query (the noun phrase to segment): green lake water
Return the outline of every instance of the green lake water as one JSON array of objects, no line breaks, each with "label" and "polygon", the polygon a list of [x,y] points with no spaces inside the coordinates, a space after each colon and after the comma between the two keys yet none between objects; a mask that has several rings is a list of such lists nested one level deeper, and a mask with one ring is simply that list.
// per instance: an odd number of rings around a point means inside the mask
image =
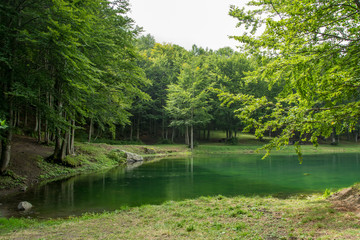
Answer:
[{"label": "green lake water", "polygon": [[121,167],[100,173],[78,176],[37,187],[26,192],[7,199],[0,200],[0,214],[4,216],[18,216],[14,210],[19,202],[26,200],[33,204],[34,208],[26,215],[42,218],[76,215],[86,212],[98,212],[115,210],[125,206],[137,206],[145,204],[160,204],[167,201],[218,195],[230,196],[243,195],[276,195],[283,196],[300,193],[324,192],[327,188],[335,189],[349,186],[360,181],[360,154],[328,154],[305,156],[303,164],[299,164],[297,156],[272,156],[262,161],[260,155],[232,155],[225,155],[197,156],[185,158],[169,158],[154,162],[145,163],[137,167]]}]

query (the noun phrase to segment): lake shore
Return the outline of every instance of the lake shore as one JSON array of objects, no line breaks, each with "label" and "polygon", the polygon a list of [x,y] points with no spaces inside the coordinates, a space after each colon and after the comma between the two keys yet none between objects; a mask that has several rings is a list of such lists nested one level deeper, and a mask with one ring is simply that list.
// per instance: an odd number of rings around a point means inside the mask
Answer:
[{"label": "lake shore", "polygon": [[0,239],[119,239],[357,239],[360,233],[359,216],[354,212],[341,209],[320,195],[294,197],[289,199],[281,199],[270,197],[236,197],[228,198],[223,196],[205,197],[177,202],[172,201],[159,205],[148,205],[99,214],[85,214],[80,217],[65,219],[58,219],[42,221],[31,219],[0,219]]},{"label": "lake shore", "polygon": [[[313,195],[298,195],[285,199],[277,198],[273,196],[263,197],[226,197],[222,196],[206,197],[176,202],[172,201],[157,205],[147,205],[139,207],[126,208],[112,212],[97,214],[87,213],[80,217],[72,217],[65,219],[41,220],[21,218],[0,218],[0,239],[17,239],[21,238],[32,239],[50,238],[55,239],[315,239],[357,239],[360,233],[359,220],[359,214],[351,209],[338,207],[319,194]],[[155,146],[135,145],[117,145],[77,143],[78,156],[72,159],[73,163],[82,162],[79,166],[71,168],[67,166],[54,165],[37,157],[36,162],[44,171],[38,175],[41,181],[49,181],[61,177],[91,172],[114,167],[122,164],[122,160],[114,158],[110,153],[119,149],[145,155],[145,148],[150,148],[154,150],[150,155],[159,157],[184,155],[191,154],[185,145],[159,145]],[[240,144],[236,146],[230,146],[222,144],[203,144],[194,150],[193,154],[254,154],[261,144],[255,142],[248,144]],[[309,145],[302,146],[304,154],[333,153],[344,153],[358,152],[358,145],[354,143],[335,146],[325,145],[315,148]],[[290,145],[275,154],[296,155]],[[15,185],[15,190],[19,191],[19,185]]]},{"label": "lake shore", "polygon": [[[13,159],[12,159],[7,176],[0,176],[0,197],[20,192],[38,184],[63,178],[109,169],[126,164],[126,160],[118,156],[116,151],[122,150],[138,154],[147,157],[154,158],[159,158],[169,156],[182,156],[192,154],[257,154],[255,153],[265,154],[265,151],[257,151],[265,142],[256,140],[253,135],[247,134],[241,134],[237,145],[227,145],[223,143],[202,143],[191,152],[189,148],[182,144],[142,145],[119,145],[100,143],[92,143],[76,142],[76,155],[66,157],[66,165],[53,164],[45,160],[52,154],[53,148],[49,146],[38,144],[34,138],[19,136],[16,135],[12,152]],[[340,145],[335,146],[328,144],[322,144],[317,147],[310,145],[301,145],[303,155],[329,153],[351,153],[360,152],[360,143],[344,142]],[[287,146],[277,151],[275,149],[272,154],[283,155],[296,155],[295,151],[293,146]]]}]

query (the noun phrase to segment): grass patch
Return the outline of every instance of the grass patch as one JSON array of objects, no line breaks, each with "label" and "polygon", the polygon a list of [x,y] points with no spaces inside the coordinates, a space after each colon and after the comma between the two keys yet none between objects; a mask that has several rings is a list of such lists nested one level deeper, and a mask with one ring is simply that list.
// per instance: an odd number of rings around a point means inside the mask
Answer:
[{"label": "grass patch", "polygon": [[230,198],[217,196],[215,197],[203,197],[196,199],[177,202],[171,201],[158,206],[150,205],[124,209],[113,212],[100,214],[86,214],[80,217],[58,220],[48,220],[44,221],[24,219],[0,219],[1,229],[0,239],[14,239],[18,238],[29,239],[53,238],[72,239],[99,239],[103,238],[112,239],[239,239],[287,239],[291,238],[306,239],[357,239],[360,233],[358,218],[351,212],[339,212],[333,209],[326,200],[318,200],[320,196],[314,196],[309,199],[284,199],[252,197],[234,197]]}]

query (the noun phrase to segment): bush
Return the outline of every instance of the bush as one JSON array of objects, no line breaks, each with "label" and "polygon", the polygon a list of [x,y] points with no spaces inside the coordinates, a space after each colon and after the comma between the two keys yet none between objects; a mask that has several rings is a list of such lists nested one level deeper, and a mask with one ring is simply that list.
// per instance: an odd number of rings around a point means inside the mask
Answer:
[{"label": "bush", "polygon": [[108,153],[107,152],[107,157],[110,159],[115,161],[119,163],[123,163],[126,162],[126,153],[118,149],[114,149],[116,150],[113,150]]}]

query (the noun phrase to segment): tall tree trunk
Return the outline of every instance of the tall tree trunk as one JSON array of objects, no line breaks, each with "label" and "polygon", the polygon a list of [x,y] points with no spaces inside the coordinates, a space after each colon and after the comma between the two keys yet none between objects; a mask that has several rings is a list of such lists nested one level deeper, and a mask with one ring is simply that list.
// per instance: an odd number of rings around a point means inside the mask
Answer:
[{"label": "tall tree trunk", "polygon": [[136,139],[139,140],[140,140],[140,113],[137,119],[137,126]]},{"label": "tall tree trunk", "polygon": [[357,144],[358,140],[358,131],[356,131],[355,134],[355,141]]},{"label": "tall tree trunk", "polygon": [[189,145],[189,137],[188,126],[186,126],[185,131],[185,143],[188,147]]},{"label": "tall tree trunk", "polygon": [[1,148],[0,171],[0,173],[4,173],[7,169],[10,162],[11,156],[12,139],[13,135],[12,128],[13,117],[11,113],[12,113],[12,101],[10,100],[9,108],[9,112],[8,127],[5,131],[5,139],[4,137],[1,141],[2,150]]},{"label": "tall tree trunk", "polygon": [[70,145],[70,154],[74,154],[75,152],[74,144],[75,138],[75,131],[76,125],[74,124],[76,124],[75,120],[72,120],[71,134]]},{"label": "tall tree trunk", "polygon": [[10,162],[11,155],[12,139],[12,130],[10,126],[6,131],[8,131],[7,132],[4,139],[1,140],[2,147],[1,156],[1,167],[0,172],[3,173],[6,171]]},{"label": "tall tree trunk", "polygon": [[68,142],[69,131],[66,131],[64,137],[63,141],[62,142],[61,149],[57,158],[57,161],[62,162],[66,156],[66,154]]},{"label": "tall tree trunk", "polygon": [[162,139],[165,139],[165,123],[164,110],[162,112]]},{"label": "tall tree trunk", "polygon": [[[67,139],[66,150],[66,154],[65,156],[72,154],[71,153],[70,147],[71,143],[71,127],[67,130],[68,134]],[[71,120],[69,120],[69,121],[71,125]]]},{"label": "tall tree trunk", "polygon": [[333,128],[332,139],[332,144],[336,144],[336,135],[335,128]]},{"label": "tall tree trunk", "polygon": [[191,113],[191,131],[190,136],[191,134],[190,138],[191,136],[190,141],[191,141],[190,144],[191,151],[193,150],[194,146],[194,136],[193,121],[194,115],[194,111],[192,108]]},{"label": "tall tree trunk", "polygon": [[35,123],[34,132],[37,133],[38,131],[38,125],[39,127],[38,120],[38,111],[39,111],[37,107],[36,108],[35,119]]},{"label": "tall tree trunk", "polygon": [[48,121],[46,118],[45,122],[44,131],[44,141],[46,145],[49,145],[50,141],[50,133],[48,127]]},{"label": "tall tree trunk", "polygon": [[192,151],[194,147],[194,133],[193,124],[191,124],[191,134],[190,138],[191,144],[190,146],[191,150]]},{"label": "tall tree trunk", "polygon": [[37,142],[40,143],[41,143],[41,114],[39,110],[38,112],[38,126],[37,131],[38,129],[37,134]]},{"label": "tall tree trunk", "polygon": [[90,143],[91,142],[91,138],[93,133],[93,118],[90,118],[89,130],[88,135],[88,142]]},{"label": "tall tree trunk", "polygon": [[132,120],[130,127],[130,135],[129,138],[130,136],[130,141],[134,140],[133,139],[133,122]]},{"label": "tall tree trunk", "polygon": [[12,127],[14,127],[14,129],[17,125],[17,112],[15,109],[12,114],[13,114],[12,118],[13,116],[13,122]]},{"label": "tall tree trunk", "polygon": [[208,127],[207,134],[207,140],[210,140],[210,130],[211,132],[210,127]]},{"label": "tall tree trunk", "polygon": [[[1,149],[0,168],[0,173],[4,173],[7,169],[10,162],[11,156],[11,151],[13,134],[12,130],[13,120],[13,101],[7,95],[3,98],[8,101],[8,118],[7,125],[8,123],[8,128],[4,130],[5,134],[3,135],[5,136],[1,141]],[[5,91],[3,92],[6,92],[6,88]]]}]

